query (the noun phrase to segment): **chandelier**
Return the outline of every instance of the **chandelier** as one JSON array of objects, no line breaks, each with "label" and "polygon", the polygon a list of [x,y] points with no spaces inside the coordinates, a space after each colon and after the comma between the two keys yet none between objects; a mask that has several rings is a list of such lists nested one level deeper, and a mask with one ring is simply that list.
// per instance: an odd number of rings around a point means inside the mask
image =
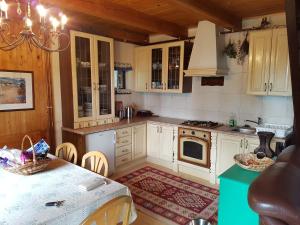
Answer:
[{"label": "chandelier", "polygon": [[[8,12],[8,8],[12,6],[7,4],[5,0],[0,0],[0,49],[4,51],[10,51],[27,42],[30,48],[33,46],[49,52],[57,52],[66,50],[70,44],[70,39],[65,29],[68,18],[61,12],[57,13],[57,17],[50,15],[50,10],[45,8],[42,4],[37,4],[35,7],[31,0],[22,3],[18,0],[16,2],[16,17],[9,17]],[[12,28],[16,28],[16,20],[19,18],[23,19],[21,21],[23,28],[22,30],[16,33],[12,32]],[[38,15],[35,22],[32,15],[32,9],[34,6]]]}]

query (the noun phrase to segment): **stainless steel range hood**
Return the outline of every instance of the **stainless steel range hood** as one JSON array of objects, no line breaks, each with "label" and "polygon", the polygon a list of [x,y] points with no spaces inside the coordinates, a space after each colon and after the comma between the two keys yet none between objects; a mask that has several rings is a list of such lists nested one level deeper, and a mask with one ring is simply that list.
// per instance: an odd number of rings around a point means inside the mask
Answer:
[{"label": "stainless steel range hood", "polygon": [[185,70],[185,76],[203,76],[207,77],[214,76],[222,76],[228,74],[228,70],[226,66],[225,59],[222,52],[225,46],[225,39],[224,35],[218,34],[224,29],[216,27],[216,25],[208,21],[199,21],[196,35],[188,68],[188,70]]}]

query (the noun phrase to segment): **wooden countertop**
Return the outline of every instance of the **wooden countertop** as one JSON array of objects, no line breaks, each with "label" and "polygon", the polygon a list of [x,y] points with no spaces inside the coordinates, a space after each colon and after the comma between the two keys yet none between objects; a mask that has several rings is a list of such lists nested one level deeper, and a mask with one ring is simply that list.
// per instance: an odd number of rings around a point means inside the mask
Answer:
[{"label": "wooden countertop", "polygon": [[[228,134],[243,136],[253,137],[257,137],[257,135],[255,134],[246,134],[233,131],[232,130],[233,128],[226,125],[222,125],[216,128],[211,129],[194,127],[182,125],[182,122],[185,120],[180,119],[164,117],[154,116],[150,116],[152,117],[135,117],[131,119],[124,119],[119,122],[115,123],[108,124],[91,127],[78,129],[74,129],[63,127],[62,128],[63,131],[66,131],[81,135],[86,135],[90,134],[109,130],[125,128],[126,127],[138,125],[149,121],[150,122],[156,122],[161,123],[178,126],[190,129],[203,130],[211,132],[223,133]],[[283,141],[286,139],[282,138],[275,138],[276,141]]]}]

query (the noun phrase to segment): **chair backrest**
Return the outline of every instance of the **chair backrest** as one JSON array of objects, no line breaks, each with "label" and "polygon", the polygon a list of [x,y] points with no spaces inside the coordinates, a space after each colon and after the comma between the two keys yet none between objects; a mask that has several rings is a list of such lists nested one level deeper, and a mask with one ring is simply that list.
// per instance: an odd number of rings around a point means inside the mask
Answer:
[{"label": "chair backrest", "polygon": [[71,143],[63,143],[59,145],[58,145],[56,149],[55,155],[58,157],[62,158],[67,161],[72,162],[72,158],[74,164],[77,164],[77,157],[78,159],[76,147]]},{"label": "chair backrest", "polygon": [[101,174],[106,177],[108,176],[108,162],[104,154],[98,151],[92,151],[87,153],[82,157],[82,167],[85,168],[86,168],[86,161],[89,159],[90,159],[89,163],[90,168],[87,168],[88,169],[96,173],[100,174],[103,167],[105,173]]},{"label": "chair backrest", "polygon": [[120,196],[108,202],[98,209],[84,220],[81,224],[82,225],[89,225],[93,224],[100,225],[116,225],[121,223],[122,221],[121,225],[127,225],[129,224],[129,220],[132,201],[131,197],[127,196]]}]

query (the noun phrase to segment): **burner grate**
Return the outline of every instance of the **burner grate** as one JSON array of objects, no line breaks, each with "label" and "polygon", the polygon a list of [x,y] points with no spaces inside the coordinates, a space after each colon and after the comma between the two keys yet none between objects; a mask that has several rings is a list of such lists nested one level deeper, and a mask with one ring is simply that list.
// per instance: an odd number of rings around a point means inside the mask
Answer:
[{"label": "burner grate", "polygon": [[191,120],[187,120],[182,123],[182,125],[192,126],[201,127],[210,128],[214,128],[219,126],[221,125],[217,122],[209,121],[205,121]]}]

